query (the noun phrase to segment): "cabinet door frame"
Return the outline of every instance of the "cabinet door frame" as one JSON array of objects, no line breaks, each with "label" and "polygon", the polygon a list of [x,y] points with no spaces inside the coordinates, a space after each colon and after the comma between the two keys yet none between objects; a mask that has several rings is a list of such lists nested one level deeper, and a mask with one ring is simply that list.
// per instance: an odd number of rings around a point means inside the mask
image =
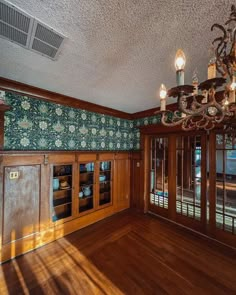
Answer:
[{"label": "cabinet door frame", "polygon": [[[113,188],[114,170],[114,161],[113,159],[109,159],[109,156],[106,160],[106,158],[103,160],[98,160],[97,162],[97,166],[96,183],[96,187],[97,191],[96,198],[96,209],[102,209],[113,205]],[[103,162],[109,162],[111,163],[110,176],[110,202],[106,203],[102,205],[99,205],[100,197],[100,179],[99,181],[100,173],[100,163],[102,163]]]},{"label": "cabinet door frame", "polygon": [[[70,162],[65,161],[65,163],[63,160],[59,162],[55,162],[51,164],[50,165],[50,192],[49,196],[50,208],[50,215],[51,225],[54,226],[61,224],[67,221],[71,220],[76,217],[75,216],[74,212],[75,212],[74,208],[75,204],[75,179],[76,177],[75,162],[70,161]],[[65,166],[72,166],[72,173],[71,196],[71,214],[70,216],[53,221],[52,219],[54,210],[53,201],[53,167],[56,166]]]},{"label": "cabinet door frame", "polygon": [[[76,185],[77,189],[75,197],[76,198],[75,203],[75,211],[76,209],[75,215],[80,217],[91,213],[95,211],[96,209],[96,201],[97,187],[96,182],[97,176],[96,178],[97,170],[97,165],[96,156],[95,154],[95,158],[93,154],[90,158],[89,155],[85,155],[85,157],[81,156],[80,159],[77,164],[76,167],[78,177],[77,178]],[[80,212],[79,207],[80,197],[79,199],[80,185],[80,165],[83,164],[87,164],[89,163],[94,163],[93,184],[93,208]]]}]

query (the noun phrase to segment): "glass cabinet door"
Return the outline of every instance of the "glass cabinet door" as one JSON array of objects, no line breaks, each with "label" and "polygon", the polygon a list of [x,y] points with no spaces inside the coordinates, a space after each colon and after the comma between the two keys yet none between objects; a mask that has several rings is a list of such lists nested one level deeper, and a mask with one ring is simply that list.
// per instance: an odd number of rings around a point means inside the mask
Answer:
[{"label": "glass cabinet door", "polygon": [[100,206],[111,203],[112,197],[112,173],[111,175],[112,167],[112,162],[110,161],[103,161],[99,163],[99,200],[98,205]]},{"label": "glass cabinet door", "polygon": [[94,173],[94,169],[95,165],[93,161],[88,163],[80,163],[79,166],[79,197],[78,195],[79,201],[79,213],[85,212],[94,208],[94,196],[95,190]]},{"label": "glass cabinet door", "polygon": [[53,165],[53,174],[52,187],[53,191],[52,196],[52,203],[53,211],[52,220],[55,221],[65,218],[66,218],[72,215],[72,164],[68,164],[70,165]]}]

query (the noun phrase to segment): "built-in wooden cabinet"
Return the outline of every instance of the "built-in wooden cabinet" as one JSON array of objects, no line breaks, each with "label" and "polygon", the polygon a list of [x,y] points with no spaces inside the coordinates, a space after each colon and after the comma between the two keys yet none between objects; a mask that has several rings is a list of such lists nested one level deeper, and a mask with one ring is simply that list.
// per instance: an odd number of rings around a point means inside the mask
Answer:
[{"label": "built-in wooden cabinet", "polygon": [[36,248],[81,228],[129,207],[130,197],[130,158],[128,153],[105,152],[101,153],[81,152],[63,152],[33,153],[25,152],[11,153],[3,152],[0,156],[0,212],[0,262],[4,261]]},{"label": "built-in wooden cabinet", "polygon": [[92,161],[90,162],[85,162],[81,163],[81,161],[78,166],[79,170],[79,182],[78,207],[78,213],[85,213],[89,211],[94,210],[95,206],[96,187],[95,176],[95,172],[96,162]]},{"label": "built-in wooden cabinet", "polygon": [[55,221],[72,216],[73,189],[72,183],[73,177],[72,175],[73,171],[73,165],[71,164],[66,164],[62,165],[52,165],[52,220]]},{"label": "built-in wooden cabinet", "polygon": [[98,201],[98,205],[99,207],[113,203],[112,202],[112,175],[113,177],[112,168],[113,164],[112,161],[100,161],[99,163],[99,167],[98,186],[99,194]]}]

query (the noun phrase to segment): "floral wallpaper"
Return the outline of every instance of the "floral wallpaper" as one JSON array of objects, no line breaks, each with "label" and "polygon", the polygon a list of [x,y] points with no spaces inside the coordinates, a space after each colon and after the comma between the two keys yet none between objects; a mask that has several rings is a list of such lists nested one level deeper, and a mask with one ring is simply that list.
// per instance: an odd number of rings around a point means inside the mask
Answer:
[{"label": "floral wallpaper", "polygon": [[5,102],[13,108],[5,113],[4,150],[136,150],[140,149],[140,133],[138,127],[143,125],[156,124],[160,122],[160,118],[155,116],[134,120],[127,120],[74,108],[68,107],[53,103],[44,101],[26,96],[19,95],[9,92],[5,92]]},{"label": "floral wallpaper", "polygon": [[114,117],[91,112],[84,110],[72,108],[12,93],[6,91],[5,98],[6,103],[13,108],[5,114],[5,123],[4,146],[4,150],[131,150],[140,148],[140,144],[139,140],[140,136],[138,129],[135,128],[133,120],[127,120]]}]

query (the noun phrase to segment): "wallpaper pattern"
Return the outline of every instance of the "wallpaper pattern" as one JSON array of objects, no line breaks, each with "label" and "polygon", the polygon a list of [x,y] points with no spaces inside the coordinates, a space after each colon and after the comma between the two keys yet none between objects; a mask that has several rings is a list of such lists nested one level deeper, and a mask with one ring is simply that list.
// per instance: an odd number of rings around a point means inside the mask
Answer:
[{"label": "wallpaper pattern", "polygon": [[13,108],[5,114],[5,122],[4,145],[4,150],[136,150],[140,149],[140,132],[136,127],[155,123],[159,122],[159,118],[156,116],[135,120],[127,120],[78,109],[68,107],[53,103],[15,94],[6,91],[5,98],[6,103]]}]

